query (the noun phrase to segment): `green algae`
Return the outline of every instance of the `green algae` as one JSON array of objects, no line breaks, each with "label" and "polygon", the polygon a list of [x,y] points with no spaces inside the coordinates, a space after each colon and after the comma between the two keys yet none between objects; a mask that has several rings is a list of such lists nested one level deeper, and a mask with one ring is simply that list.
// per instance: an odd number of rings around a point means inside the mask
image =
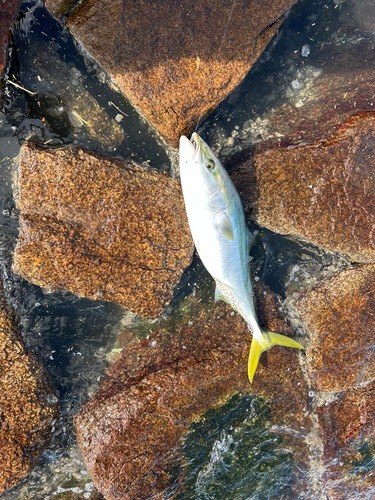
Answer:
[{"label": "green algae", "polygon": [[209,409],[204,416],[191,425],[182,445],[183,462],[182,473],[182,487],[175,498],[179,500],[193,499],[198,500],[214,499],[218,500],[231,498],[233,500],[251,499],[258,500],[283,498],[282,493],[290,489],[294,462],[293,454],[284,443],[284,436],[270,431],[271,410],[263,399],[252,396],[243,396],[237,393],[224,403],[221,407]]}]

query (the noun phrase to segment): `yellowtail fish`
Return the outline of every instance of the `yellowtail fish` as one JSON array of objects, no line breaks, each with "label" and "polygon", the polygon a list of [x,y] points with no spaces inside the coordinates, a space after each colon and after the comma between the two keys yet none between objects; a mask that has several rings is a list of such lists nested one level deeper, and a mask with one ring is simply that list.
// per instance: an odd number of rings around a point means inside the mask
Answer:
[{"label": "yellowtail fish", "polygon": [[204,265],[216,282],[215,300],[222,300],[226,302],[244,318],[253,336],[248,363],[248,374],[250,382],[252,382],[261,353],[275,345],[280,345],[302,349],[304,347],[292,339],[280,334],[260,328],[256,315],[248,262],[249,250],[254,238],[247,228],[242,204],[238,194],[226,171],[211,149],[197,133],[193,133],[191,140],[184,136],[180,137],[180,173],[182,189],[191,233],[197,250]]}]

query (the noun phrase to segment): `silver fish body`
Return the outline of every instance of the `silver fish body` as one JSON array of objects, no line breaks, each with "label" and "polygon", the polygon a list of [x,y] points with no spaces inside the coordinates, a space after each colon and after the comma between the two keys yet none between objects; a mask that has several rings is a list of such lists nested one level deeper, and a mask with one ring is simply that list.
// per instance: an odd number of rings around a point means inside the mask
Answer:
[{"label": "silver fish body", "polygon": [[252,344],[249,358],[248,371],[250,381],[252,381],[261,352],[277,344],[303,348],[300,344],[289,338],[260,328],[257,320],[248,263],[249,250],[254,238],[247,228],[242,204],[238,194],[229,176],[211,149],[195,132],[190,140],[183,135],[180,139],[180,179],[191,233],[199,255],[204,265],[216,282],[215,299],[227,301],[245,320],[254,338]]}]

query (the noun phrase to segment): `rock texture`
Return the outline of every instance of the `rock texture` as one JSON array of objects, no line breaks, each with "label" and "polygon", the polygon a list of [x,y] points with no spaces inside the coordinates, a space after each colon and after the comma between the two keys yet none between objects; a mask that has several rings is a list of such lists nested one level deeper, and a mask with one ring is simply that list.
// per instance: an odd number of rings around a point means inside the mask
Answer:
[{"label": "rock texture", "polygon": [[[297,0],[280,0],[274,1],[254,0],[250,1],[238,0],[234,7],[232,17],[222,45],[222,40],[233,4],[233,0],[206,0],[197,3],[168,1],[136,2],[116,0],[109,3],[101,0],[82,2],[68,14],[67,24],[72,33],[109,73],[120,88],[143,113],[166,139],[169,143],[176,147],[181,134],[189,134],[199,122],[240,83],[278,29],[284,14]],[[57,14],[66,13],[66,2],[50,2],[45,3]]]},{"label": "rock texture", "polygon": [[[374,136],[375,114],[370,112],[356,115],[341,127],[330,139],[289,149],[272,150],[263,154],[256,155],[254,169],[250,176],[255,179],[256,187],[247,191],[245,203],[254,207],[252,216],[256,222],[275,232],[297,236],[328,250],[345,253],[358,262],[373,262],[375,258],[375,242],[374,223],[375,203],[373,195],[375,189],[374,160]],[[244,191],[239,184],[239,191]]]},{"label": "rock texture", "polygon": [[[250,391],[246,370],[250,337],[243,319],[224,303],[214,306],[211,299],[211,308],[199,306],[189,297],[182,305],[178,313],[168,320],[161,322],[150,338],[125,349],[120,358],[111,368],[99,391],[76,417],[77,436],[86,465],[97,487],[107,499],[161,499],[165,493],[184,487],[188,479],[184,471],[183,439],[193,422],[203,417],[209,408],[221,406],[236,391]],[[287,349],[275,348],[262,356],[255,379],[253,391],[267,400],[282,401],[280,405],[275,404],[269,416],[271,422],[289,430],[292,435],[306,432],[312,425],[306,409],[308,405],[297,354]],[[297,461],[307,460],[307,448],[298,437],[298,445],[294,444]],[[269,310],[270,326],[285,326],[285,322],[278,318],[274,309]]]},{"label": "rock texture", "polygon": [[54,422],[58,415],[57,396],[48,376],[34,355],[26,351],[20,339],[12,317],[6,309],[1,288],[0,293],[0,455],[0,494],[18,484],[34,467],[47,444]]},{"label": "rock texture", "polygon": [[293,315],[302,322],[306,331],[311,338],[311,342],[306,353],[308,373],[317,389],[324,392],[335,392],[344,391],[364,383],[371,381],[375,378],[375,357],[374,353],[375,337],[375,318],[373,314],[375,306],[375,265],[367,265],[359,268],[350,269],[341,273],[337,276],[307,291],[295,299],[290,299],[289,305]]},{"label": "rock texture", "polygon": [[45,123],[47,128],[59,135],[65,136],[74,129],[76,136],[80,132],[93,139],[103,146],[112,149],[118,147],[125,138],[124,129],[107,112],[99,102],[97,96],[93,95],[87,87],[87,81],[71,61],[68,63],[60,57],[55,45],[52,45],[50,40],[40,38],[28,47],[27,52],[19,56],[20,62],[21,80],[24,86],[34,94],[28,96],[28,104],[32,111],[33,116],[40,117]]},{"label": "rock texture", "polygon": [[0,0],[0,76],[3,70],[6,60],[6,46],[7,48],[10,32],[10,27],[12,23],[16,18],[21,2],[21,0]]},{"label": "rock texture", "polygon": [[[375,102],[373,88],[375,57],[372,43],[369,39],[360,37],[351,41],[349,35],[343,38],[342,44],[337,39],[335,44],[323,45],[319,50],[313,49],[311,55],[307,58],[305,67],[297,71],[291,78],[287,102],[270,114],[265,137],[277,137],[277,141],[270,139],[264,144],[259,144],[259,148],[297,145],[302,142],[321,140],[330,136],[346,121],[353,115],[359,112],[373,109]],[[326,22],[322,17],[320,30],[324,29]]]},{"label": "rock texture", "polygon": [[18,206],[21,212],[20,225],[20,238],[15,251],[13,266],[14,271],[29,281],[46,288],[68,290],[80,296],[116,302],[143,316],[154,317],[158,315],[169,300],[182,272],[191,260],[192,244],[179,183],[155,171],[142,169],[131,161],[123,162],[88,153],[80,149],[68,148],[47,150],[28,144],[22,148],[19,162],[18,181]]},{"label": "rock texture", "polygon": [[374,402],[375,359],[374,355],[375,333],[374,307],[375,287],[374,283],[375,265],[365,265],[343,271],[336,276],[298,294],[294,294],[286,300],[285,307],[296,327],[302,328],[310,337],[311,341],[306,351],[306,371],[312,396],[316,397],[315,405],[317,428],[321,441],[320,458],[322,477],[326,492],[326,497],[330,500],[346,500],[354,498],[372,498],[375,491],[374,470]]},{"label": "rock texture", "polygon": [[374,394],[375,386],[373,381],[372,383],[363,388],[359,388],[342,394],[333,402],[318,409],[319,420],[324,438],[324,460],[327,470],[325,474],[328,492],[330,500],[339,500],[351,498],[371,498],[375,491],[375,483],[373,475],[375,442],[373,431],[375,420]]}]

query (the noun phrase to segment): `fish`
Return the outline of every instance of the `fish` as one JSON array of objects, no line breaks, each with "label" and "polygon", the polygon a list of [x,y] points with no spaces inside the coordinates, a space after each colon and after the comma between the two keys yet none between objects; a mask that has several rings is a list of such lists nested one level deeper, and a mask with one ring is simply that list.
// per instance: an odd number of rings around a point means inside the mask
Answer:
[{"label": "fish", "polygon": [[190,140],[185,136],[180,136],[179,151],[180,178],[187,216],[192,237],[201,261],[216,283],[215,301],[223,300],[242,316],[253,336],[248,361],[248,376],[250,383],[252,383],[261,353],[276,345],[305,349],[302,345],[291,338],[260,327],[256,313],[249,267],[249,253],[254,237],[247,227],[243,206],[237,191],[227,172],[206,142],[194,131]]}]

